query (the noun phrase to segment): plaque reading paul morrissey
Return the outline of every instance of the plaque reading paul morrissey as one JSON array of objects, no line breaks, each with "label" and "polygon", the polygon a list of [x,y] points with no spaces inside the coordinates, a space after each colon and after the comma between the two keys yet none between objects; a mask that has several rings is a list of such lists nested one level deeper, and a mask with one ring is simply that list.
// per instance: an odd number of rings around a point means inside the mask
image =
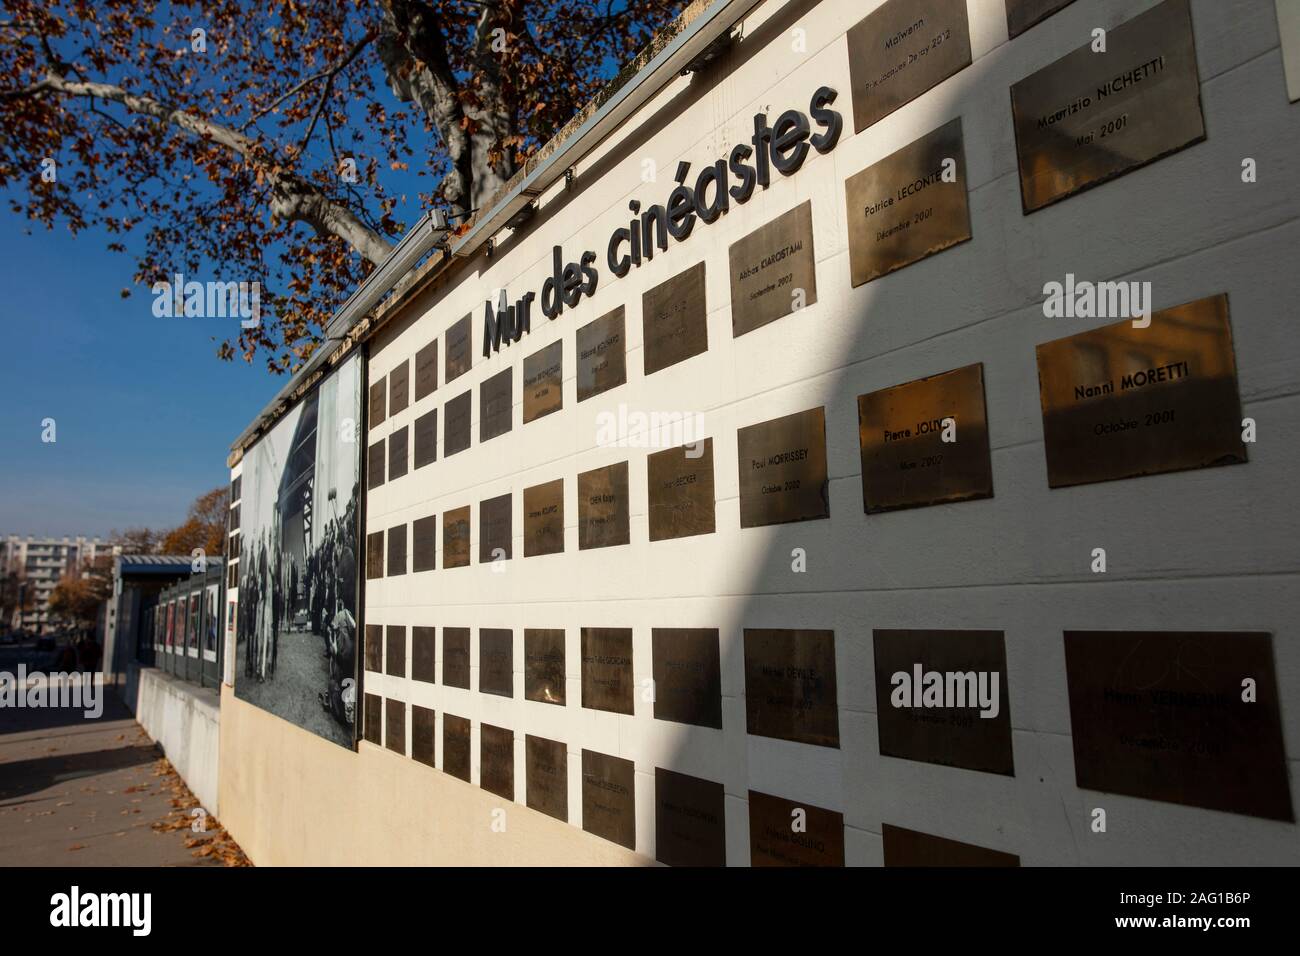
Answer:
[{"label": "plaque reading paul morrissey", "polygon": [[513,632],[508,629],[483,628],[479,629],[479,692],[507,697],[513,697]]},{"label": "plaque reading paul morrissey", "polygon": [[967,0],[890,0],[849,30],[847,37],[853,98],[855,132],[860,132],[972,63],[968,24]]},{"label": "plaque reading paul morrissey", "polygon": [[626,461],[578,474],[579,548],[583,550],[629,544],[628,464]]},{"label": "plaque reading paul morrissey", "polygon": [[524,489],[524,516],[525,528],[524,551],[525,557],[537,556],[564,552],[563,479],[557,479],[550,482]]},{"label": "plaque reading paul morrissey", "polygon": [[443,772],[467,782],[471,781],[471,720],[444,713],[443,722]]},{"label": "plaque reading paul morrissey", "polygon": [[830,517],[829,507],[824,408],[819,407],[738,429],[738,456],[741,528],[746,528]]},{"label": "plaque reading paul morrissey", "polygon": [[434,340],[418,351],[415,358],[415,388],[414,399],[418,401],[435,391],[438,383],[438,339]]},{"label": "plaque reading paul morrissey", "polygon": [[480,551],[479,562],[484,563],[499,560],[509,560],[512,556],[512,518],[511,495],[507,494],[481,501],[479,509],[480,525]]},{"label": "plaque reading paul morrissey", "polygon": [[1019,867],[1019,856],[883,823],[882,830],[884,865],[888,867]]},{"label": "plaque reading paul morrissey", "polygon": [[807,201],[733,243],[729,249],[731,304],[733,337],[738,337],[790,314],[800,307],[814,304],[817,300],[811,209],[811,201]]},{"label": "plaque reading paul morrissey", "polygon": [[[806,867],[819,866],[844,867],[844,826],[842,813],[750,790],[748,794],[751,867]],[[805,829],[794,831],[795,819],[802,820]]]},{"label": "plaque reading paul morrissey", "polygon": [[715,509],[712,437],[688,445],[649,454],[647,458],[649,539],[655,541],[715,532]]},{"label": "plaque reading paul morrissey", "polygon": [[707,351],[707,312],[705,296],[705,264],[701,262],[644,293],[642,306],[644,375],[648,375]]},{"label": "plaque reading paul morrissey", "polygon": [[1037,346],[1037,359],[1049,486],[1059,487],[1247,461],[1247,452],[1241,437],[1241,410],[1226,295],[1218,295],[1151,314],[1149,327],[1139,328],[1127,320]]},{"label": "plaque reading paul morrissey", "polygon": [[405,755],[406,751],[405,726],[405,702],[389,698],[385,702],[385,748]]},{"label": "plaque reading paul morrissey", "polygon": [[564,822],[568,822],[568,795],[567,750],[565,743],[531,735],[525,735],[525,752],[526,764],[525,773],[526,803],[528,807],[551,816]]},{"label": "plaque reading paul morrissey", "polygon": [[634,713],[633,693],[632,628],[583,628],[581,630],[581,685],[582,707],[630,715]]},{"label": "plaque reading paul morrissey", "polygon": [[1013,38],[1070,4],[1074,0],[1006,0],[1006,13],[1009,37]]},{"label": "plaque reading paul morrissey", "polygon": [[717,628],[652,628],[652,661],[654,688],[654,719],[722,729],[719,639]]},{"label": "plaque reading paul morrissey", "polygon": [[744,629],[744,653],[747,729],[749,734],[837,748],[839,744],[834,632],[829,630]]},{"label": "plaque reading paul morrissey", "polygon": [[405,360],[393,368],[389,375],[389,409],[390,415],[394,415],[406,409],[409,403],[409,375],[410,369],[409,360]]},{"label": "plaque reading paul morrissey", "polygon": [[412,626],[412,678],[417,681],[436,683],[435,659],[436,655],[436,628],[429,626]]},{"label": "plaque reading paul morrissey", "polygon": [[471,444],[472,391],[467,391],[447,402],[444,408],[444,458],[468,449]]},{"label": "plaque reading paul morrissey", "polygon": [[382,726],[383,700],[380,696],[368,693],[364,695],[363,717],[364,739],[369,742],[378,746],[382,744]]},{"label": "plaque reading paul morrissey", "polygon": [[566,700],[565,633],[563,629],[530,629],[525,629],[525,696],[527,700],[564,706]]},{"label": "plaque reading paul morrissey", "polygon": [[1064,637],[1076,778],[1078,787],[1284,821],[1294,821],[1270,634],[1246,632],[1066,631]]},{"label": "plaque reading paul morrissey", "polygon": [[436,715],[434,710],[412,704],[411,710],[412,724],[411,739],[411,757],[415,760],[435,768],[435,737]]},{"label": "plaque reading paul morrissey", "polygon": [[467,315],[447,329],[444,369],[444,383],[449,383],[469,370],[471,363],[471,316]]},{"label": "plaque reading paul morrissey", "polygon": [[630,849],[635,849],[635,812],[634,765],[632,761],[583,749],[582,754],[582,795],[583,829],[589,832]]},{"label": "plaque reading paul morrissey", "polygon": [[971,235],[961,121],[959,117],[847,179],[845,185],[848,214],[851,282],[856,287],[970,239]]},{"label": "plaque reading paul morrissey", "polygon": [[577,402],[583,401],[626,382],[626,358],[625,313],[622,305],[609,313],[579,328],[576,334],[577,358]]},{"label": "plaque reading paul morrissey", "polygon": [[510,431],[512,422],[512,368],[506,368],[484,381],[480,387],[480,444]]},{"label": "plaque reading paul morrissey", "polygon": [[1107,52],[1094,53],[1090,42],[1013,85],[1011,93],[1023,208],[1027,214],[1204,139],[1205,132],[1188,0],[1167,0],[1106,33]]},{"label": "plaque reading paul morrissey", "polygon": [[864,509],[869,514],[904,508],[993,497],[982,363],[974,365],[858,396],[859,431]]},{"label": "plaque reading paul morrissey", "polygon": [[468,690],[470,686],[470,629],[466,627],[443,627],[443,686],[454,687]]},{"label": "plaque reading paul morrissey", "polygon": [[972,770],[1014,775],[1012,740],[1004,636],[1002,631],[950,630],[879,630],[873,630],[879,747],[882,755]]},{"label": "plaque reading paul morrissey", "polygon": [[725,866],[725,798],[723,784],[656,767],[655,775],[656,821],[656,860],[670,866]]},{"label": "plaque reading paul morrissey", "polygon": [[470,506],[466,506],[443,513],[443,569],[470,566]]},{"label": "plaque reading paul morrissey", "polygon": [[523,423],[527,423],[560,410],[562,406],[562,340],[558,340],[550,345],[526,357],[523,364]]},{"label": "plaque reading paul morrissey", "polygon": [[480,787],[507,800],[514,800],[514,735],[512,730],[483,723],[480,727]]}]

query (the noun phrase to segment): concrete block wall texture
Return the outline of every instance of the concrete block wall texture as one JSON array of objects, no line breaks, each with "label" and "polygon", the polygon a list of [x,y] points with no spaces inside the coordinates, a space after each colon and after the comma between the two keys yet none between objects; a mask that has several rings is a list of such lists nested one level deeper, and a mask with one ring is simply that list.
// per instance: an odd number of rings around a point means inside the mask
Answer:
[{"label": "concrete block wall texture", "polygon": [[127,684],[128,702],[138,722],[152,740],[161,746],[166,757],[207,812],[215,816],[219,814],[221,709],[218,693],[211,688],[201,688],[156,669],[131,665]]}]

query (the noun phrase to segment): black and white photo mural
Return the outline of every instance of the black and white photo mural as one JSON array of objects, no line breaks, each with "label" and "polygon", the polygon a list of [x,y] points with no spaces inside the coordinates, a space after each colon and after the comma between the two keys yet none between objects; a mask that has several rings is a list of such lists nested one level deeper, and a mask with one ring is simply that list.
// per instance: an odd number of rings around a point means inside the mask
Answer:
[{"label": "black and white photo mural", "polygon": [[355,724],[360,460],[358,448],[362,369],[359,355],[352,355],[326,377],[244,454],[235,685],[236,696],[338,744],[352,747]]}]

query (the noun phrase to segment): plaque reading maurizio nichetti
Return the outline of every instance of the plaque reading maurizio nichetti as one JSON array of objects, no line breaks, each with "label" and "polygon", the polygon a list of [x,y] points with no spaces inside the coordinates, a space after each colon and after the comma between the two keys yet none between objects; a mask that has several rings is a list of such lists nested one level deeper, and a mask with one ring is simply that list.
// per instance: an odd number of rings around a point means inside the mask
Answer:
[{"label": "plaque reading maurizio nichetti", "polygon": [[382,378],[369,386],[368,420],[369,427],[373,428],[380,424],[386,419],[387,401],[387,388],[386,379]]},{"label": "plaque reading maurizio nichetti", "polygon": [[466,627],[445,627],[441,630],[443,635],[442,682],[444,686],[465,689],[470,689],[470,629]]},{"label": "plaque reading maurizio nichetti", "polygon": [[420,572],[436,569],[436,552],[438,532],[438,520],[436,514],[413,520],[412,527],[412,572]]},{"label": "plaque reading maurizio nichetti", "polygon": [[582,707],[630,715],[634,714],[633,689],[632,628],[581,628],[581,685]]},{"label": "plaque reading maurizio nichetti", "polygon": [[630,849],[635,849],[635,804],[634,765],[632,761],[583,749],[582,754],[582,795],[583,829],[589,832]]},{"label": "plaque reading maurizio nichetti", "polygon": [[834,632],[830,630],[744,629],[744,655],[747,728],[749,734],[829,747],[839,747],[837,689]]},{"label": "plaque reading maurizio nichetti", "polygon": [[530,629],[525,629],[524,645],[525,651],[525,700],[564,706],[566,699],[565,634],[563,629]]},{"label": "plaque reading maurizio nichetti", "polygon": [[513,697],[513,632],[509,629],[479,628],[479,692],[507,697]]},{"label": "plaque reading maurizio nichetti", "polygon": [[437,410],[436,408],[416,418],[414,425],[414,468],[419,468],[437,461],[438,430],[437,421]]},{"label": "plaque reading maurizio nichetti", "polygon": [[411,740],[411,757],[415,760],[435,768],[435,744],[436,714],[434,710],[412,704],[411,710],[412,723]]},{"label": "plaque reading maurizio nichetti", "polygon": [[399,625],[387,625],[386,630],[385,657],[385,673],[390,676],[405,677],[406,655],[406,627]]},{"label": "plaque reading maurizio nichetti", "polygon": [[514,735],[512,730],[483,723],[480,727],[480,787],[507,800],[514,800]]},{"label": "plaque reading maurizio nichetti", "polygon": [[551,816],[564,822],[568,822],[568,792],[567,749],[565,743],[531,735],[525,735],[525,777],[526,803],[528,807]]},{"label": "plaque reading maurizio nichetti", "polygon": [[978,771],[1014,775],[1012,740],[1004,635],[1001,631],[961,630],[876,630],[873,634],[879,746],[882,755]]},{"label": "plaque reading maurizio nichetti", "polygon": [[506,368],[484,381],[480,387],[480,444],[510,431],[512,422],[512,368]]},{"label": "plaque reading maurizio nichetti", "polygon": [[405,702],[388,698],[385,702],[385,747],[390,750],[405,755],[406,751],[405,720]]},{"label": "plaque reading maurizio nichetti", "polygon": [[471,723],[470,719],[444,713],[443,722],[443,772],[467,782],[471,781]]},{"label": "plaque reading maurizio nichetti", "polygon": [[1083,788],[1285,821],[1294,821],[1270,633],[1252,632],[1066,631],[1063,635],[1077,786]]},{"label": "plaque reading maurizio nichetti", "polygon": [[583,401],[626,382],[626,348],[624,307],[620,306],[609,313],[579,328],[576,334],[577,360],[577,401]]},{"label": "plaque reading maurizio nichetti", "polygon": [[524,489],[524,523],[525,527],[524,550],[525,557],[537,556],[564,552],[563,478]]},{"label": "plaque reading maurizio nichetti", "polygon": [[1242,417],[1226,295],[1219,295],[1150,314],[1146,327],[1127,320],[1037,346],[1037,360],[1049,486],[1059,487],[1247,461],[1247,450],[1242,438]]},{"label": "plaque reading maurizio nichetti", "polygon": [[859,430],[864,508],[867,514],[912,507],[992,497],[993,493],[982,363],[858,396]]},{"label": "plaque reading maurizio nichetti", "polygon": [[525,424],[560,410],[562,406],[562,340],[558,340],[550,345],[526,357],[523,364],[523,420]]},{"label": "plaque reading maurizio nichetti", "polygon": [[443,514],[443,569],[469,566],[471,541],[470,528],[470,506],[449,510]]},{"label": "plaque reading maurizio nichetti", "polygon": [[1020,856],[883,823],[882,834],[884,865],[888,867],[1019,867]]},{"label": "plaque reading maurizio nichetti", "polygon": [[364,655],[365,671],[383,672],[384,649],[383,630],[382,625],[367,624],[365,628],[365,640]]},{"label": "plaque reading maurizio nichetti", "polygon": [[471,446],[472,391],[467,391],[447,402],[444,408],[444,458],[467,449]]},{"label": "plaque reading maurizio nichetti", "polygon": [[480,563],[512,559],[512,509],[510,492],[503,495],[481,501],[479,509],[480,523]]},{"label": "plaque reading maurizio nichetti", "polygon": [[726,865],[725,838],[725,797],[723,784],[659,768],[655,769],[656,860],[670,866],[698,866],[718,867]]},{"label": "plaque reading maurizio nichetti", "polygon": [[469,370],[472,358],[471,351],[471,316],[467,315],[447,329],[444,368],[444,383],[449,383]]},{"label": "plaque reading maurizio nichetti", "polygon": [[430,683],[436,683],[436,628],[431,626],[412,626],[412,662],[411,675],[413,680]]},{"label": "plaque reading maurizio nichetti", "polygon": [[826,518],[830,516],[828,490],[824,407],[819,407],[738,429],[738,457],[741,528]]},{"label": "plaque reading maurizio nichetti", "polygon": [[814,303],[817,299],[811,208],[811,201],[806,201],[732,244],[729,249],[730,282],[733,337],[738,337]]},{"label": "plaque reading maurizio nichetti", "polygon": [[389,373],[389,415],[395,415],[405,409],[409,403],[409,373],[410,369],[409,360],[404,360]]},{"label": "plaque reading maurizio nichetti", "polygon": [[434,340],[418,351],[415,358],[415,385],[414,400],[418,401],[435,391],[438,383],[438,339]]},{"label": "plaque reading maurizio nichetti", "polygon": [[890,0],[849,30],[847,36],[855,131],[859,133],[972,63],[966,0]]},{"label": "plaque reading maurizio nichetti", "polygon": [[970,239],[971,233],[961,120],[955,119],[846,180],[851,282],[856,287]]},{"label": "plaque reading maurizio nichetti", "polygon": [[722,728],[719,635],[717,628],[652,628],[652,661],[654,688],[654,719],[717,728]]},{"label": "plaque reading maurizio nichetti", "polygon": [[712,438],[705,438],[688,445],[649,454],[647,459],[649,540],[656,541],[715,532],[715,506]]},{"label": "plaque reading maurizio nichetti", "polygon": [[579,548],[583,550],[629,544],[628,462],[621,462],[578,474]]},{"label": "plaque reading maurizio nichetti", "polygon": [[383,700],[381,696],[367,693],[364,697],[363,714],[363,725],[364,739],[369,742],[378,746],[382,745],[382,726]]},{"label": "plaque reading maurizio nichetti", "polygon": [[1093,52],[1092,41],[1013,85],[1011,93],[1023,208],[1026,214],[1205,139],[1205,130],[1188,0],[1167,0],[1110,31],[1106,35],[1106,53]]},{"label": "plaque reading maurizio nichetti", "polygon": [[1006,14],[1009,37],[1014,38],[1021,33],[1072,3],[1074,0],[1006,0]]},{"label": "plaque reading maurizio nichetti", "polygon": [[842,813],[750,790],[748,794],[751,867],[844,867],[844,826]]},{"label": "plaque reading maurizio nichetti", "polygon": [[648,375],[707,351],[707,311],[705,295],[705,264],[701,262],[645,292],[642,303],[644,375]]}]

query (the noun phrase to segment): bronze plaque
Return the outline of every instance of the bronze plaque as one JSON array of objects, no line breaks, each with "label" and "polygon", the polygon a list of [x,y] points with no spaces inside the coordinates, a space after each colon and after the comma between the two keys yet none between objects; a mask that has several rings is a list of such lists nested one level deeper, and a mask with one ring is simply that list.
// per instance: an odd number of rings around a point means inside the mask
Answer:
[{"label": "bronze plaque", "polygon": [[479,510],[480,522],[480,563],[486,563],[497,560],[509,560],[512,556],[512,517],[511,494],[507,494],[481,501]]},{"label": "bronze plaque", "polygon": [[415,760],[435,768],[435,739],[436,715],[434,710],[412,704],[411,709],[412,724],[411,735],[411,757]]},{"label": "bronze plaque", "polygon": [[579,548],[583,550],[629,544],[628,462],[624,461],[577,475],[579,513],[578,526]]},{"label": "bronze plaque", "polygon": [[715,503],[712,437],[688,445],[649,454],[647,458],[649,539],[655,541],[715,532]]},{"label": "bronze plaque", "polygon": [[1003,632],[983,630],[904,630],[878,629],[873,631],[878,737],[881,755],[960,768],[1014,776],[1008,678]]},{"label": "bronze plaque", "polygon": [[442,682],[444,686],[466,689],[470,689],[470,629],[466,627],[443,627],[443,637]]},{"label": "bronze plaque", "polygon": [[480,387],[480,443],[484,442],[509,432],[512,426],[512,369],[508,367],[484,381]]},{"label": "bronze plaque", "polygon": [[470,517],[470,506],[466,506],[443,513],[443,565],[444,569],[468,566],[471,562]]},{"label": "bronze plaque", "polygon": [[409,403],[409,360],[405,360],[389,372],[389,414],[394,415],[406,409]]},{"label": "bronze plaque", "polygon": [[654,688],[654,719],[722,729],[719,639],[718,628],[652,628],[652,661]]},{"label": "bronze plaque", "polygon": [[406,574],[407,542],[407,526],[403,524],[388,529],[387,543],[387,576],[394,576]]},{"label": "bronze plaque", "polygon": [[429,626],[412,626],[411,676],[413,680],[431,683],[436,683],[436,628]]},{"label": "bronze plaque", "polygon": [[524,518],[525,526],[524,553],[525,557],[562,553],[564,548],[563,479],[557,480],[524,489]]},{"label": "bronze plaque", "polygon": [[636,849],[634,766],[632,761],[583,749],[582,754],[582,805],[584,830],[630,849]]},{"label": "bronze plaque", "polygon": [[526,776],[526,804],[530,808],[546,814],[567,823],[568,789],[567,764],[567,749],[565,743],[531,735],[525,735]]},{"label": "bronze plaque", "polygon": [[367,534],[366,573],[366,579],[382,578],[384,574],[384,533],[381,531]]},{"label": "bronze plaque", "polygon": [[438,429],[437,420],[437,410],[436,408],[416,418],[413,429],[414,433],[414,468],[418,469],[437,460]]},{"label": "bronze plaque", "polygon": [[961,120],[957,118],[845,180],[848,220],[851,284],[856,287],[970,239],[971,234]]},{"label": "bronze plaque", "polygon": [[581,685],[582,707],[630,715],[634,713],[633,691],[632,628],[583,628],[581,630]]},{"label": "bronze plaque", "polygon": [[1089,42],[1010,87],[1023,208],[1026,214],[1140,167],[1204,139],[1205,131],[1188,0],[1167,0],[1106,33],[1107,53],[1095,53]]},{"label": "bronze plaque", "polygon": [[751,867],[844,867],[844,826],[842,813],[750,790],[748,794]]},{"label": "bronze plaque", "polygon": [[971,64],[972,60],[968,25],[967,0],[890,0],[849,30],[847,36],[855,131],[860,132]]},{"label": "bronze plaque", "polygon": [[1006,0],[1006,14],[1009,37],[1014,38],[1021,33],[1072,3],[1074,0]]},{"label": "bronze plaque", "polygon": [[525,424],[562,409],[562,340],[558,340],[550,345],[526,357],[523,363],[523,420]]},{"label": "bronze plaque", "polygon": [[824,407],[809,410],[738,429],[738,457],[741,527],[745,528],[825,518],[830,516],[829,506]]},{"label": "bronze plaque", "polygon": [[656,828],[656,860],[670,866],[720,867],[726,865],[725,838],[725,797],[723,784],[659,768],[655,769]]},{"label": "bronze plaque", "polygon": [[811,202],[805,202],[750,233],[729,247],[731,306],[733,337],[738,337],[792,313],[800,307],[814,304],[817,300]]},{"label": "bronze plaque", "polygon": [[381,439],[368,447],[367,462],[367,489],[371,490],[384,484],[386,475],[385,468],[386,459],[385,454],[385,440]]},{"label": "bronze plaque", "polygon": [[436,569],[436,546],[438,530],[438,520],[436,514],[414,520],[412,527],[412,571],[418,572]]},{"label": "bronze plaque", "polygon": [[1242,439],[1242,418],[1226,295],[1217,295],[1151,314],[1149,328],[1135,328],[1130,319],[1036,347],[1048,481],[1052,488],[1247,461],[1247,451]]},{"label": "bronze plaque", "polygon": [[470,448],[471,442],[472,391],[467,391],[446,403],[444,410],[444,458]]},{"label": "bronze plaque", "polygon": [[624,306],[620,306],[609,313],[579,328],[576,333],[577,363],[577,401],[583,401],[626,382],[626,347]]},{"label": "bronze plaque", "polygon": [[472,362],[471,339],[471,316],[467,315],[447,329],[444,371],[444,384],[448,383],[468,371]]},{"label": "bronze plaque", "polygon": [[1077,786],[1083,788],[1285,821],[1294,821],[1270,634],[1255,632],[1065,631],[1064,642]]},{"label": "bronze plaque", "polygon": [[382,378],[371,384],[369,389],[368,424],[371,429],[382,423],[386,419],[387,399],[387,386],[386,379]]},{"label": "bronze plaque", "polygon": [[829,630],[744,629],[745,696],[748,734],[837,748],[839,743],[834,631]]},{"label": "bronze plaque", "polygon": [[513,633],[510,629],[480,628],[479,651],[479,692],[507,697],[513,697]]},{"label": "bronze plaque", "polygon": [[405,702],[389,698],[385,702],[385,748],[405,755],[406,751],[405,726]]},{"label": "bronze plaque", "polygon": [[415,387],[414,400],[418,401],[432,393],[436,390],[438,382],[438,341],[436,338],[419,350],[415,357]]},{"label": "bronze plaque", "polygon": [[648,375],[707,351],[707,312],[705,294],[705,264],[701,262],[645,292],[642,305],[644,374]]},{"label": "bronze plaque", "polygon": [[378,673],[383,671],[384,649],[384,638],[382,625],[366,624],[365,631],[364,664],[365,670]]},{"label": "bronze plaque", "polygon": [[884,865],[888,867],[1019,867],[1020,856],[886,824],[882,824]]},{"label": "bronze plaque", "polygon": [[390,676],[405,677],[406,667],[406,626],[394,625],[387,625],[386,630],[385,655],[385,673]]},{"label": "bronze plaque", "polygon": [[443,722],[443,772],[468,782],[471,782],[471,720],[444,713]]},{"label": "bronze plaque", "polygon": [[525,699],[544,703],[564,705],[566,700],[565,633],[563,629],[530,629],[525,629],[524,639],[525,657]]},{"label": "bronze plaque", "polygon": [[993,497],[982,362],[966,367],[858,396],[858,410],[864,510],[869,514],[905,508]]},{"label": "bronze plaque", "polygon": [[409,431],[407,426],[403,426],[391,433],[388,439],[388,480],[395,480],[406,475],[408,471]]},{"label": "bronze plaque", "polygon": [[483,723],[480,727],[480,787],[505,799],[514,801],[514,735],[512,730]]},{"label": "bronze plaque", "polygon": [[364,699],[363,727],[365,740],[378,746],[382,745],[382,724],[383,701],[381,697],[377,695],[366,693]]}]

